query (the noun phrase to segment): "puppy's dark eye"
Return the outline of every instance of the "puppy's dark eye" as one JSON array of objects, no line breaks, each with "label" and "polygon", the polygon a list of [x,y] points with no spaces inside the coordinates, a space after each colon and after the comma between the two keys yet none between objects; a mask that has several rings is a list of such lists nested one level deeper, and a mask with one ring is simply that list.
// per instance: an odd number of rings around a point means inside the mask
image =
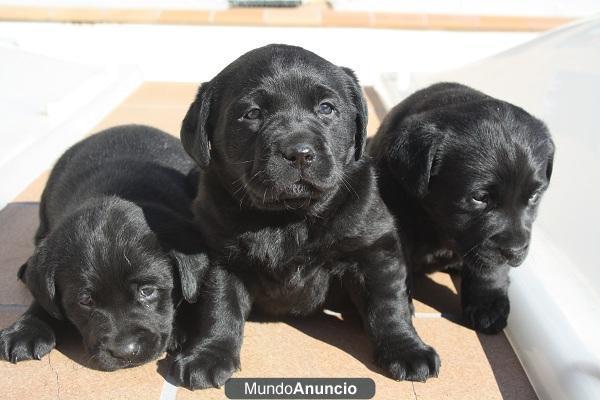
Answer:
[{"label": "puppy's dark eye", "polygon": [[139,288],[139,293],[141,298],[145,300],[149,300],[154,298],[157,294],[157,290],[155,287],[151,286],[143,286]]},{"label": "puppy's dark eye", "polygon": [[476,193],[472,195],[472,203],[478,207],[486,207],[489,201],[489,197],[487,193],[486,193],[480,192],[482,193]]},{"label": "puppy's dark eye", "polygon": [[324,102],[319,105],[319,113],[324,114],[330,114],[332,113],[334,108],[332,104],[325,102]]},{"label": "puppy's dark eye", "polygon": [[245,119],[254,120],[261,118],[262,114],[260,109],[256,108],[253,108],[244,115],[244,117]]},{"label": "puppy's dark eye", "polygon": [[82,293],[79,297],[79,302],[82,306],[89,307],[93,306],[94,303],[92,298],[90,294],[86,293]]},{"label": "puppy's dark eye", "polygon": [[529,198],[529,204],[533,204],[537,203],[541,195],[542,194],[538,191],[537,191],[533,193],[532,193]]}]

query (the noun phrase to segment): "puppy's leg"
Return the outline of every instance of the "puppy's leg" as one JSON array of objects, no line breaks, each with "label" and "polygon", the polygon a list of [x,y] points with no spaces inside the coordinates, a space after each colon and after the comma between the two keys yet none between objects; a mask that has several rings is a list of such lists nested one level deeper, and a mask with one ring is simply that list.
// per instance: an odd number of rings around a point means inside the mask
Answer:
[{"label": "puppy's leg", "polygon": [[406,284],[407,272],[394,235],[380,240],[370,248],[362,252],[357,270],[345,276],[344,281],[354,302],[362,316],[364,324],[374,346],[376,362],[393,378],[399,380],[424,381],[430,377],[438,375],[440,364],[439,356],[433,348],[423,343],[413,327]]},{"label": "puppy's leg", "polygon": [[40,359],[47,354],[55,347],[56,341],[54,328],[51,326],[55,321],[38,303],[34,301],[28,310],[15,322],[9,327],[0,331],[0,359],[6,360],[15,363],[26,360],[36,359]]},{"label": "puppy's leg", "polygon": [[415,313],[415,309],[413,301],[414,285],[414,271],[407,266],[406,269],[407,269],[406,278],[406,289],[409,306],[409,309],[411,317],[414,317]]},{"label": "puppy's leg", "polygon": [[203,292],[198,302],[194,305],[197,330],[191,334],[191,338],[183,347],[182,351],[175,358],[171,371],[171,376],[180,384],[191,389],[198,389],[222,386],[232,375],[235,371],[240,369],[240,352],[242,341],[244,324],[251,307],[250,297],[244,285],[238,277],[221,268],[214,267],[208,274],[203,288]]},{"label": "puppy's leg", "polygon": [[509,300],[507,294],[509,283],[508,272],[511,267],[507,266],[479,269],[471,268],[466,264],[462,272],[461,295],[462,308],[464,317],[476,331],[488,334],[495,334],[499,332],[506,326],[510,308]]}]

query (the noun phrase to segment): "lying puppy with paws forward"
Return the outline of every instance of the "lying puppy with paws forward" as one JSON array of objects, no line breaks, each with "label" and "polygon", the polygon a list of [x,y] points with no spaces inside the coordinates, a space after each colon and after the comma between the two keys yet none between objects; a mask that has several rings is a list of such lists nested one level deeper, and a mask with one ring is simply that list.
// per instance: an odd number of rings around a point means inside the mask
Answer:
[{"label": "lying puppy with paws forward", "polygon": [[36,251],[18,273],[34,296],[34,303],[12,326],[0,331],[0,358],[14,362],[42,357],[54,348],[56,340],[56,328],[66,325],[75,327],[81,335],[92,366],[103,371],[138,365],[155,359],[176,343],[174,320],[176,308],[182,296],[189,302],[195,301],[202,272],[208,264],[204,255],[194,253],[198,242],[197,232],[191,224],[191,202],[195,187],[187,176],[195,165],[184,151],[179,140],[153,128],[142,126],[121,126],[92,136],[71,147],[58,161],[51,173],[40,204],[40,224],[35,237]]},{"label": "lying puppy with paws forward", "polygon": [[491,334],[499,332],[506,326],[509,309],[508,288],[510,267],[521,265],[527,254],[532,227],[542,195],[548,186],[552,172],[554,145],[545,124],[522,109],[457,83],[439,83],[414,93],[390,111],[367,149],[377,164],[381,195],[396,217],[400,235],[411,270],[417,272],[429,272],[446,269],[458,269],[462,274],[461,294],[463,313],[467,321],[478,331]]},{"label": "lying puppy with paws forward", "polygon": [[352,71],[336,66],[303,48],[281,45],[269,45],[246,53],[201,87],[183,122],[181,134],[184,147],[201,167],[198,194],[194,204],[195,218],[208,243],[211,266],[199,303],[195,339],[186,344],[174,361],[171,373],[175,380],[190,388],[220,386],[239,368],[244,322],[252,309],[265,314],[303,316],[321,311],[332,288],[343,288],[357,307],[373,345],[377,362],[392,378],[422,381],[437,375],[440,362],[437,353],[419,338],[412,324],[406,288],[406,271],[393,219],[379,196],[372,166],[363,154],[366,136],[367,112],[361,89]]}]

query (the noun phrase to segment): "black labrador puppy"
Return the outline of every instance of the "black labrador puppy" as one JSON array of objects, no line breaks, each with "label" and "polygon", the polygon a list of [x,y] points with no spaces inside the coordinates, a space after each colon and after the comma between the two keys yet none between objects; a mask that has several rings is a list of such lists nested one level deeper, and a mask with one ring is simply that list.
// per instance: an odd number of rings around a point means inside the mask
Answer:
[{"label": "black labrador puppy", "polygon": [[499,332],[506,326],[509,309],[507,293],[510,267],[519,266],[526,257],[532,228],[540,200],[549,183],[553,165],[554,145],[545,124],[522,109],[457,83],[439,83],[414,93],[390,111],[368,148],[377,165],[381,195],[396,218],[409,267],[415,272],[428,272],[445,269],[459,269],[462,275],[461,294],[463,313],[467,321],[478,331],[491,334]]},{"label": "black labrador puppy", "polygon": [[174,320],[176,308],[182,296],[189,302],[195,301],[203,269],[208,265],[205,256],[194,252],[198,243],[196,231],[191,223],[191,206],[195,185],[190,186],[188,174],[193,175],[194,164],[184,151],[179,140],[150,127],[132,125],[113,128],[85,139],[72,147],[60,158],[51,173],[40,204],[40,224],[35,237],[35,252],[21,269],[20,275],[35,298],[33,304],[12,326],[0,331],[0,358],[14,362],[41,358],[55,346],[57,328],[64,324],[74,326],[80,334],[93,367],[103,370],[111,370],[138,365],[155,359],[168,348],[175,346]]},{"label": "black labrador puppy", "polygon": [[207,241],[211,264],[197,317],[196,339],[188,343],[174,361],[171,373],[181,384],[191,388],[220,387],[239,367],[244,323],[251,309],[274,316],[288,315],[303,316],[317,312],[323,308],[331,289],[344,288],[362,315],[365,327],[374,346],[376,360],[393,378],[422,381],[438,374],[439,358],[435,351],[420,339],[412,324],[405,283],[406,271],[393,219],[379,196],[372,166],[363,153],[366,139],[367,111],[358,81],[350,69],[341,68],[302,48],[283,45],[269,45],[246,53],[201,87],[183,122],[181,133],[183,145],[201,167],[198,195],[194,204],[196,220]]}]

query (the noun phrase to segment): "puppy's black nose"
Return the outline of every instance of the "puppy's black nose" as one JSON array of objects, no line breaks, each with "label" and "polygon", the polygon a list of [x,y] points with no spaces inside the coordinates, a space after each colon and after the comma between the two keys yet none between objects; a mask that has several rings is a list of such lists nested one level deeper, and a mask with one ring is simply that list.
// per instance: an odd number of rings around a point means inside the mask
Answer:
[{"label": "puppy's black nose", "polygon": [[525,248],[528,244],[529,240],[529,236],[525,230],[521,229],[508,229],[494,235],[490,238],[491,242],[496,246],[501,249],[511,250],[516,253]]},{"label": "puppy's black nose", "polygon": [[131,360],[135,358],[140,351],[141,347],[139,343],[135,341],[126,341],[128,342],[119,343],[109,349],[110,353],[116,358],[124,360]]},{"label": "puppy's black nose", "polygon": [[283,155],[284,157],[295,165],[295,167],[300,168],[306,167],[311,164],[314,160],[315,156],[315,152],[313,148],[307,144],[302,143],[289,146],[284,150]]}]

